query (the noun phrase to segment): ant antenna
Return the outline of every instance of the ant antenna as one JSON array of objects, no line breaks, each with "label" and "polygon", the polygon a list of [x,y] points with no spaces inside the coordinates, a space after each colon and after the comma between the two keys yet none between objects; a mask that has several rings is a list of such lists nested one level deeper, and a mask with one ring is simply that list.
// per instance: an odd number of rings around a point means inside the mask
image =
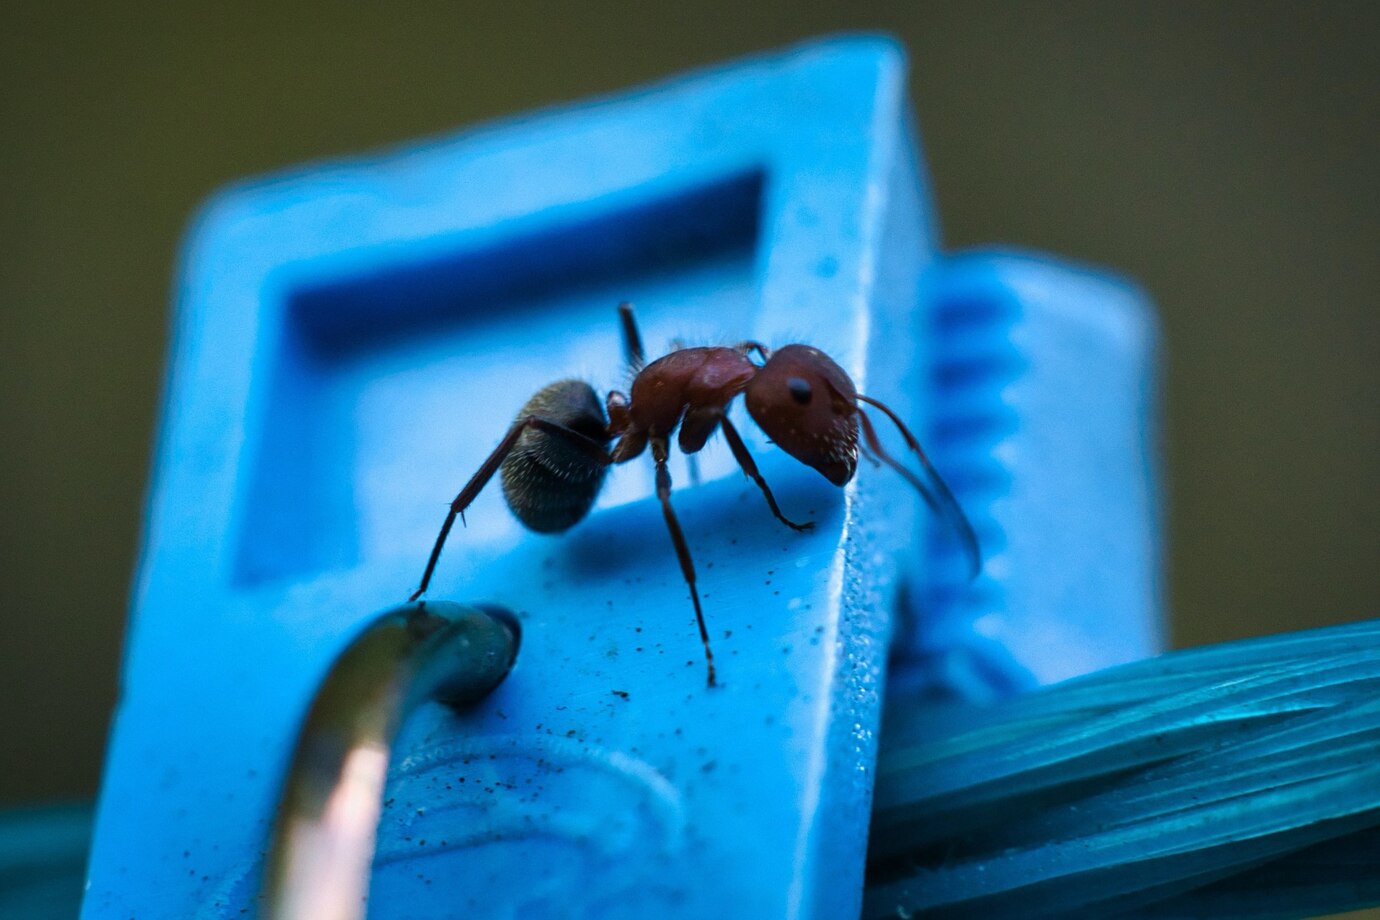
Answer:
[{"label": "ant antenna", "polygon": [[894,412],[879,401],[858,393],[857,399],[881,410],[899,429],[907,445],[919,458],[934,487],[933,491],[909,470],[894,459],[883,449],[870,419],[860,407],[858,411],[866,443],[880,460],[895,470],[916,488],[931,509],[945,518],[955,530],[969,558],[970,578],[975,578],[981,571],[982,559],[979,541],[973,527],[950,489],[928,458],[918,441]]}]

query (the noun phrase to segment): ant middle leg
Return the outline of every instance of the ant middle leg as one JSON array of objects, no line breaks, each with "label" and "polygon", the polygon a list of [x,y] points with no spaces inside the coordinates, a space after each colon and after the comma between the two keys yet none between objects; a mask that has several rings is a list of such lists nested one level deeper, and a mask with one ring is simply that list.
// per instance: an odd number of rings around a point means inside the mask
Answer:
[{"label": "ant middle leg", "polygon": [[735,458],[746,475],[750,477],[760,488],[772,512],[778,520],[800,533],[814,528],[814,522],[797,523],[785,517],[778,505],[767,483],[760,473],[756,464],[736,429],[725,414],[719,420],[724,435]]},{"label": "ant middle leg", "polygon": [[416,601],[428,588],[443,547],[457,516],[464,522],[464,512],[481,492],[526,431],[537,430],[563,438],[586,454],[593,463],[607,467],[612,461],[610,454],[602,443],[562,424],[530,414],[516,422],[452,502],[430,555],[419,588],[409,597],[409,601]]}]

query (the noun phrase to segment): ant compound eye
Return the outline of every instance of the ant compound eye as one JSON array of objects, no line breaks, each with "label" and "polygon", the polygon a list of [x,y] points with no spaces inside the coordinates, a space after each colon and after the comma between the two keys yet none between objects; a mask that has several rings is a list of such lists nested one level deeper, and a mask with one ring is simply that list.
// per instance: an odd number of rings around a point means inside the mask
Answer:
[{"label": "ant compound eye", "polygon": [[811,401],[813,394],[811,384],[805,379],[798,377],[789,377],[786,384],[788,391],[793,400],[800,405],[808,405]]}]

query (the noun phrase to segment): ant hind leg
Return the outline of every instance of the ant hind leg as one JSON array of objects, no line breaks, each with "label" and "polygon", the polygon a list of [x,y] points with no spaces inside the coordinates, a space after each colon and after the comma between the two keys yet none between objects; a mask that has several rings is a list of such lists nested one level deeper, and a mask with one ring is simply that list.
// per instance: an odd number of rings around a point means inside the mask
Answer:
[{"label": "ant hind leg", "polygon": [[464,522],[464,511],[474,501],[517,443],[523,433],[532,428],[562,437],[586,452],[594,462],[605,465],[612,462],[609,452],[600,442],[562,424],[538,416],[530,415],[517,421],[452,502],[430,555],[419,587],[409,598],[409,602],[415,601],[426,592],[439,559],[440,554],[457,516]]}]

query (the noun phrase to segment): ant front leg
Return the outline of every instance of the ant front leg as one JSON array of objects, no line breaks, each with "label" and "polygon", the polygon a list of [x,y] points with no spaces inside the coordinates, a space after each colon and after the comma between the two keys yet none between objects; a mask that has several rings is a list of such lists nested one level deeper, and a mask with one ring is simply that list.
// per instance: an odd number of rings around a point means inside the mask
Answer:
[{"label": "ant front leg", "polygon": [[656,490],[685,581],[689,589],[705,654],[707,667],[707,685],[713,688],[716,684],[716,672],[706,624],[696,586],[696,578],[692,560],[685,538],[670,502],[672,484],[668,467],[669,445],[665,437],[651,438],[652,453],[655,464]]},{"label": "ant front leg", "polygon": [[409,601],[416,601],[428,588],[443,547],[457,516],[464,522],[464,512],[484,488],[526,431],[537,430],[560,437],[586,453],[592,462],[601,466],[608,466],[612,461],[607,449],[598,441],[559,423],[534,415],[530,415],[517,421],[452,502],[430,555],[419,588],[409,597]]},{"label": "ant front leg", "polygon": [[724,413],[719,420],[724,435],[735,458],[746,475],[750,477],[760,488],[772,512],[778,520],[798,532],[811,530],[814,526],[813,522],[798,524],[785,517],[778,505],[767,483],[760,473],[745,444],[736,429]]}]

